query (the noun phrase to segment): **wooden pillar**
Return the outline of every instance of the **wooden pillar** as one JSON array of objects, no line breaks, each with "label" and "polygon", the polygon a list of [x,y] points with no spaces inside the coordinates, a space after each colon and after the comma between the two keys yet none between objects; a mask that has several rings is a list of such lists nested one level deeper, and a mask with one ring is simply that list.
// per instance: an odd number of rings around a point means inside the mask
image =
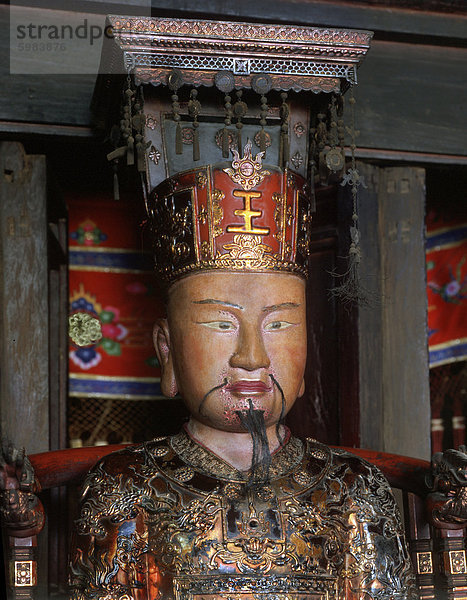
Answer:
[{"label": "wooden pillar", "polygon": [[357,168],[364,177],[365,187],[359,187],[359,224],[361,235],[362,263],[361,262],[362,281],[368,293],[371,304],[367,307],[360,307],[358,319],[359,357],[360,415],[360,443],[362,447],[380,450],[384,448],[383,423],[382,363],[382,313],[379,298],[381,294],[380,257],[380,244],[378,226],[378,202],[379,168],[360,162]]},{"label": "wooden pillar", "polygon": [[21,144],[14,142],[5,142],[0,145],[0,186],[1,268],[0,272],[1,318],[2,330],[0,352],[1,376],[1,433],[17,445],[25,446],[29,454],[49,450],[49,379],[47,237],[46,190],[46,165],[44,156],[27,156]]},{"label": "wooden pillar", "polygon": [[[1,436],[10,440],[17,446],[24,446],[29,454],[49,450],[49,335],[47,225],[46,166],[45,156],[27,156],[21,144],[14,142],[0,143],[0,322],[0,430]],[[26,575],[15,578],[16,585],[9,598],[30,598],[33,592],[35,567],[35,544],[29,539],[15,541],[8,549],[12,571],[19,565],[29,565]],[[46,598],[47,570],[46,550],[47,538],[44,531],[40,541],[42,559],[38,569],[42,583],[36,598]]]},{"label": "wooden pillar", "polygon": [[360,225],[362,236],[364,283],[374,295],[371,307],[360,309],[359,318],[360,364],[361,446],[427,459],[430,455],[430,418],[425,259],[424,234],[425,200],[424,169],[412,167],[377,167],[363,163],[358,166],[368,188],[360,188]]}]

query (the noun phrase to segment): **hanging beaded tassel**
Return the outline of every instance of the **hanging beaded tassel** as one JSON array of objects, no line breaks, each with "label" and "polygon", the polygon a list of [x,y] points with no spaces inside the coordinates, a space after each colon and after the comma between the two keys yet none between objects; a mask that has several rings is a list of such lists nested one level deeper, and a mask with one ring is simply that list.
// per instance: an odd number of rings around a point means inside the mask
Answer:
[{"label": "hanging beaded tassel", "polygon": [[[113,183],[114,199],[119,201],[120,197],[118,175],[119,160],[126,156],[126,164],[132,166],[136,163],[137,170],[141,174],[145,174],[146,170],[146,150],[150,143],[145,141],[145,128],[146,118],[143,111],[144,100],[141,86],[135,89],[132,85],[131,77],[127,77],[127,87],[124,92],[124,96],[125,100],[121,114],[120,125],[114,125],[111,130],[109,138],[115,149],[107,155],[107,159],[112,162],[113,174]],[[123,145],[118,146],[123,142]]]},{"label": "hanging beaded tassel", "polygon": [[317,155],[316,132],[316,127],[312,125],[310,128],[310,140],[309,163],[309,178],[310,184],[309,188],[310,192],[311,209],[312,213],[316,211],[316,196],[315,192],[316,176],[316,163]]},{"label": "hanging beaded tassel", "polygon": [[280,107],[281,129],[280,139],[279,158],[279,165],[284,169],[286,169],[289,158],[289,150],[288,127],[289,114],[290,112],[289,107],[287,103],[287,93],[283,92],[281,94],[282,103]]},{"label": "hanging beaded tassel", "polygon": [[338,145],[341,155],[342,159],[341,176],[345,175],[344,174],[345,164],[345,131],[343,114],[344,104],[342,96],[337,96],[337,111],[336,109],[337,116],[337,127]]},{"label": "hanging beaded tassel", "polygon": [[238,151],[241,155],[243,150],[242,141],[242,130],[243,126],[242,119],[247,112],[247,106],[245,102],[241,100],[243,91],[241,90],[236,91],[237,100],[233,107],[233,111],[237,119],[236,125],[237,131],[237,135]]},{"label": "hanging beaded tassel", "polygon": [[222,131],[221,144],[223,158],[229,158],[230,154],[230,133],[228,127],[231,127],[233,113],[231,101],[232,101],[230,94],[235,89],[235,78],[232,72],[223,70],[216,73],[214,79],[215,84],[218,89],[225,94],[224,99],[224,127]]},{"label": "hanging beaded tassel", "polygon": [[266,133],[264,128],[267,123],[266,118],[268,111],[268,105],[266,96],[262,93],[261,98],[260,125],[261,125],[260,136],[260,152],[264,152],[263,161],[266,155]]},{"label": "hanging beaded tassel", "polygon": [[231,96],[227,93],[224,98],[225,117],[224,122],[224,126],[222,134],[222,154],[223,158],[229,158],[230,154],[230,133],[228,128],[231,124],[232,120],[232,111]]},{"label": "hanging beaded tassel", "polygon": [[143,111],[144,101],[142,89],[140,85],[134,104],[134,113],[132,119],[132,125],[135,132],[134,139],[135,137],[135,144],[137,164],[137,169],[139,173],[144,173],[146,170],[146,149],[149,147],[150,143],[145,141],[145,126],[146,118]]},{"label": "hanging beaded tassel", "polygon": [[131,81],[129,77],[127,81],[128,86],[125,92],[126,99],[127,101],[124,110],[124,115],[123,138],[125,140],[127,147],[126,158],[127,156],[127,165],[134,165],[134,138],[132,134],[132,125],[131,121],[132,115],[132,104],[135,93],[131,86]]},{"label": "hanging beaded tassel", "polygon": [[[327,169],[334,175],[334,178],[342,179],[345,162],[344,148],[339,147],[338,109],[338,100],[336,96],[334,96],[331,101],[330,114],[330,122],[328,140],[328,144],[330,147],[325,154],[325,161]],[[343,135],[343,130],[340,134]]]},{"label": "hanging beaded tassel", "polygon": [[316,141],[318,160],[318,166],[319,180],[321,185],[328,185],[328,171],[325,158],[326,156],[325,150],[327,141],[327,127],[325,122],[326,114],[322,112],[317,114],[318,122],[316,128]]},{"label": "hanging beaded tassel", "polygon": [[199,136],[199,126],[198,117],[200,113],[201,109],[201,105],[197,98],[198,93],[196,89],[192,89],[190,96],[190,100],[188,104],[188,112],[190,116],[193,120],[193,161],[200,161]]},{"label": "hanging beaded tassel", "polygon": [[[134,165],[135,139],[133,136],[133,124],[132,117],[135,92],[132,88],[130,76],[127,79],[127,87],[123,93],[125,99],[121,113],[120,126],[114,125],[110,133],[110,140],[115,149],[107,155],[107,159],[112,162],[114,176],[113,174],[114,200],[120,200],[118,176],[118,164],[120,159],[126,156],[126,165]],[[119,146],[120,142],[124,144]]]},{"label": "hanging beaded tassel", "polygon": [[118,170],[119,166],[118,165],[118,159],[115,159],[112,164],[113,174],[113,194],[114,200],[120,200],[120,191],[119,187]]},{"label": "hanging beaded tassel", "polygon": [[178,100],[178,96],[176,92],[171,96],[172,102],[173,117],[176,124],[175,147],[176,154],[182,154],[183,150],[182,138],[181,129],[180,119],[181,119],[179,112],[180,106]]},{"label": "hanging beaded tassel", "polygon": [[330,290],[331,294],[347,304],[356,304],[362,306],[369,306],[372,302],[372,294],[362,285],[360,270],[361,264],[360,233],[358,227],[358,189],[360,185],[366,187],[363,179],[356,167],[355,151],[356,147],[356,137],[358,133],[355,129],[355,100],[353,92],[353,87],[351,85],[349,103],[351,107],[351,126],[348,130],[351,138],[351,166],[345,175],[341,184],[342,186],[349,185],[351,189],[352,199],[352,224],[350,227],[350,244],[348,260],[348,266],[346,272],[341,275],[333,273],[334,277],[342,278],[342,284]]},{"label": "hanging beaded tassel", "polygon": [[258,73],[252,77],[251,82],[252,89],[258,94],[260,95],[261,106],[260,113],[260,124],[261,128],[259,134],[259,144],[260,150],[263,154],[263,159],[264,159],[268,143],[265,127],[267,124],[268,104],[266,94],[272,89],[272,81],[270,75],[263,73]]},{"label": "hanging beaded tassel", "polygon": [[175,143],[175,148],[176,154],[182,154],[183,150],[181,127],[180,105],[177,91],[183,84],[183,80],[181,72],[177,69],[173,69],[168,77],[168,86],[173,92],[171,97],[173,118],[176,124]]}]

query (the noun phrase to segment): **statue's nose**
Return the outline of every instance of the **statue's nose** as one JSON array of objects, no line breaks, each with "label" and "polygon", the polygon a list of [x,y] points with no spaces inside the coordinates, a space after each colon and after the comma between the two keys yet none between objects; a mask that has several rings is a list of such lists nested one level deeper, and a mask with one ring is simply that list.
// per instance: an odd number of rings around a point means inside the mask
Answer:
[{"label": "statue's nose", "polygon": [[258,328],[250,325],[245,326],[241,326],[236,350],[230,360],[230,366],[236,368],[241,368],[250,371],[261,369],[267,369],[270,365],[270,360],[266,350],[261,332]]}]

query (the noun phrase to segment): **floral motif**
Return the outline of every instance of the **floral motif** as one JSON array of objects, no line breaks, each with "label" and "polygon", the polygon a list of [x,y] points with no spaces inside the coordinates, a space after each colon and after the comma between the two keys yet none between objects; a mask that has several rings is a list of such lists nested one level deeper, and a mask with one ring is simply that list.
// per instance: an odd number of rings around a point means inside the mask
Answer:
[{"label": "floral motif", "polygon": [[100,230],[94,222],[88,219],[79,225],[78,229],[70,233],[71,239],[75,240],[79,245],[90,246],[96,246],[107,240],[108,236]]},{"label": "floral motif", "polygon": [[463,256],[456,267],[455,275],[451,266],[448,267],[450,276],[450,280],[443,284],[439,284],[435,282],[429,282],[428,285],[433,292],[439,294],[445,302],[459,304],[467,297],[467,275],[462,278],[462,268],[466,260],[467,256]]},{"label": "floral motif", "polygon": [[182,139],[182,143],[186,145],[192,145],[193,143],[194,135],[194,131],[192,127],[183,127],[181,130]]},{"label": "floral motif", "polygon": [[293,130],[297,138],[299,138],[305,133],[306,129],[303,123],[302,122],[298,122],[294,125]]},{"label": "floral motif", "polygon": [[302,155],[298,150],[291,158],[291,161],[297,170],[298,169],[303,165],[304,159]]},{"label": "floral motif", "polygon": [[251,153],[252,145],[251,140],[248,140],[244,148],[243,157],[241,160],[237,149],[232,150],[234,157],[232,164],[232,168],[227,168],[223,169],[235,183],[238,183],[246,191],[250,190],[261,182],[270,172],[262,168],[262,159],[265,153],[261,152],[257,153],[254,160]]},{"label": "floral motif", "polygon": [[151,161],[153,161],[155,165],[158,165],[159,161],[160,161],[161,155],[160,151],[153,145],[152,145],[149,151],[148,156]]},{"label": "floral motif", "polygon": [[157,120],[156,119],[153,115],[149,114],[147,114],[146,117],[146,126],[152,130],[154,130],[157,124]]},{"label": "floral motif", "polygon": [[226,268],[232,267],[233,268],[256,269],[271,267],[276,263],[275,257],[271,254],[272,250],[270,246],[263,244],[260,236],[244,234],[235,235],[232,243],[226,244],[222,247],[229,252],[228,254],[218,255],[216,259],[217,264]]}]

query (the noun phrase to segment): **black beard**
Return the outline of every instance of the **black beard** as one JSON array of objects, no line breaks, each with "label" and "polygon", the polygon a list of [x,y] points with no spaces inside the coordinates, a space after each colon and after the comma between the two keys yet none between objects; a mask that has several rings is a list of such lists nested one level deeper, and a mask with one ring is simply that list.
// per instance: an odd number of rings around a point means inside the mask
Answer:
[{"label": "black beard", "polygon": [[252,458],[249,477],[247,483],[247,489],[258,489],[269,483],[269,472],[271,464],[271,459],[264,418],[264,411],[253,408],[252,400],[248,398],[249,406],[247,410],[236,411],[237,414],[244,429],[250,433],[252,440],[253,447],[252,452]]},{"label": "black beard", "polygon": [[[252,458],[249,477],[247,483],[247,489],[259,489],[270,482],[270,469],[272,460],[266,430],[264,418],[264,411],[253,408],[252,400],[248,399],[249,406],[248,410],[236,411],[242,425],[251,435],[253,448],[252,451]],[[277,380],[270,373],[270,378],[281,394],[281,411],[279,420],[276,426],[276,433],[280,446],[282,446],[284,439],[280,432],[280,428],[285,414],[285,399],[283,391]]]}]

